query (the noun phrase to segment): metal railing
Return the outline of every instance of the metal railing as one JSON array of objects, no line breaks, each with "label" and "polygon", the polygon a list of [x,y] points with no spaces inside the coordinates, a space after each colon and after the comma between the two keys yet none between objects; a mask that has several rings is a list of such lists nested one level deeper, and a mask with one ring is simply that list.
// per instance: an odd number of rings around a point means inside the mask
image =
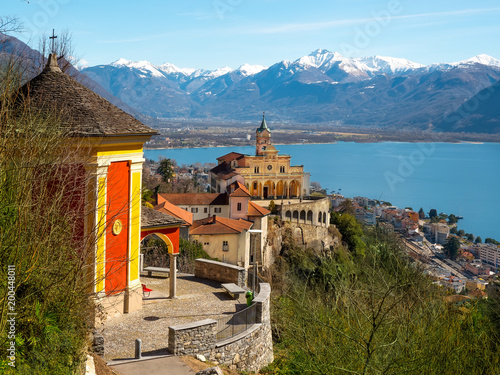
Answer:
[{"label": "metal railing", "polygon": [[[252,290],[253,284],[253,277],[254,277],[252,268],[250,268],[246,271],[246,280],[244,288],[250,290]],[[258,276],[258,272],[256,273],[255,288],[255,296],[253,297],[256,297],[260,291],[260,283],[261,283],[265,282]]]},{"label": "metal railing", "polygon": [[243,310],[231,315],[217,319],[217,332],[216,337],[217,341],[221,341],[235,336],[242,332],[246,331],[248,329],[253,325],[256,324],[256,303]]}]

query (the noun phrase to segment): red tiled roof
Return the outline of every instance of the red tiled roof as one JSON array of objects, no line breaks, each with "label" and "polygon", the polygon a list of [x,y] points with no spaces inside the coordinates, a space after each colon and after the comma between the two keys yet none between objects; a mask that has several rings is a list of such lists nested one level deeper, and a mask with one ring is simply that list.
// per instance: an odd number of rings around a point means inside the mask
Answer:
[{"label": "red tiled roof", "polygon": [[235,181],[235,182],[228,186],[228,191],[233,191],[230,195],[230,197],[250,197],[251,195],[247,189],[243,184],[238,181]]},{"label": "red tiled roof", "polygon": [[173,204],[168,201],[165,201],[160,204],[154,207],[154,209],[160,212],[165,213],[183,220],[187,224],[190,226],[193,224],[193,214]]},{"label": "red tiled roof", "polygon": [[174,194],[160,193],[159,196],[164,199],[175,205],[224,205],[228,204],[227,196],[226,194],[212,193],[182,193]]},{"label": "red tiled roof", "polygon": [[245,155],[240,153],[232,152],[217,158],[218,161],[229,162],[233,161],[234,160],[238,160],[244,157]]},{"label": "red tiled roof", "polygon": [[270,211],[263,207],[251,201],[249,201],[248,208],[248,212],[247,216],[261,216],[259,217],[265,216],[271,213]]},{"label": "red tiled roof", "polygon": [[226,180],[231,178],[232,177],[237,175],[237,174],[234,170],[228,163],[224,161],[222,163],[211,169],[211,173],[213,173],[217,175],[220,179]]},{"label": "red tiled roof", "polygon": [[237,220],[219,217],[217,216],[213,216],[208,218],[194,221],[193,228],[190,232],[190,234],[195,235],[229,234],[237,234],[241,233],[245,230],[248,230],[252,227],[253,223],[242,219]]}]

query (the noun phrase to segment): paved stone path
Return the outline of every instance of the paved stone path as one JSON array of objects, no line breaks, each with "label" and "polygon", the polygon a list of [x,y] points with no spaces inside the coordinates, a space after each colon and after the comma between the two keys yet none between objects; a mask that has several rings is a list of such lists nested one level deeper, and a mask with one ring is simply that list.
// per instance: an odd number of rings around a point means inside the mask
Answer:
[{"label": "paved stone path", "polygon": [[137,361],[112,366],[113,369],[117,371],[121,375],[136,375],[140,374],[157,375],[195,375],[195,372],[188,367],[185,363],[181,361],[178,357],[171,356],[169,357],[165,357],[153,359]]},{"label": "paved stone path", "polygon": [[243,297],[238,300],[231,299],[221,287],[220,283],[190,276],[179,276],[177,282],[177,299],[173,300],[168,299],[169,279],[165,277],[141,277],[141,282],[154,291],[149,298],[144,300],[144,304],[142,310],[109,318],[100,329],[105,341],[105,361],[134,358],[135,340],[139,338],[142,342],[142,353],[148,355],[161,354],[168,345],[168,326],[187,323],[210,318],[217,318],[240,310],[246,307],[245,301]]}]

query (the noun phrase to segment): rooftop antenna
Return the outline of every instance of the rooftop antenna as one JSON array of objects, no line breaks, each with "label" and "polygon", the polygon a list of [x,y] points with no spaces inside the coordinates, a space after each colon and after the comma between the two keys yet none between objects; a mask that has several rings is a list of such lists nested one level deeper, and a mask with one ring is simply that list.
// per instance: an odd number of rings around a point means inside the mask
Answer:
[{"label": "rooftop antenna", "polygon": [[56,53],[55,48],[55,39],[58,37],[55,35],[55,31],[53,28],[53,32],[52,36],[49,37],[50,40],[51,38],[51,53]]}]

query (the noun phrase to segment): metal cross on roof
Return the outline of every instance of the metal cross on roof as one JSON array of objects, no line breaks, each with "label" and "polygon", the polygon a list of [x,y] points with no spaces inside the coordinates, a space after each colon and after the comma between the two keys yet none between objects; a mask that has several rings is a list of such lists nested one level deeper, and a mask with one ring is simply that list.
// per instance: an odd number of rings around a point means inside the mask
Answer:
[{"label": "metal cross on roof", "polygon": [[51,39],[51,53],[56,53],[55,48],[55,39],[58,37],[55,35],[55,31],[53,28],[53,33],[51,37],[48,38]]}]

